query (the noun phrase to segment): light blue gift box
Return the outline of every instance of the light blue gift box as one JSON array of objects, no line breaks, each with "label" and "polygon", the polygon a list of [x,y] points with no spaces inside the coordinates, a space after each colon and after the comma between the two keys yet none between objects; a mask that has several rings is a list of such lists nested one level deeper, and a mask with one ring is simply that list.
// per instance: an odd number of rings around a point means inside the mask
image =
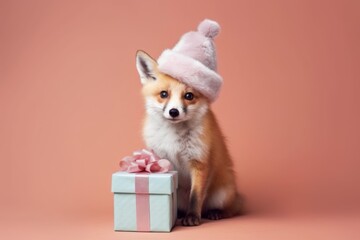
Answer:
[{"label": "light blue gift box", "polygon": [[[112,191],[114,194],[114,229],[117,231],[140,231],[163,232],[170,232],[176,221],[177,215],[177,198],[178,176],[176,171],[170,171],[166,173],[139,173],[117,172],[112,175]],[[145,182],[141,182],[141,178],[146,178]],[[144,186],[147,191],[144,191]]]}]

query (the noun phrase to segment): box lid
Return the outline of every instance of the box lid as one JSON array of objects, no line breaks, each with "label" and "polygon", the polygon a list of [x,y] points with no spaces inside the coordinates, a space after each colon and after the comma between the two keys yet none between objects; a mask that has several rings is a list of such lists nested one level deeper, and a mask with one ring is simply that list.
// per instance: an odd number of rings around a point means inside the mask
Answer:
[{"label": "box lid", "polygon": [[[145,193],[154,194],[171,194],[177,189],[178,185],[178,176],[177,171],[170,171],[166,173],[131,173],[119,171],[112,174],[112,192],[117,193],[128,193],[147,194]],[[145,181],[140,182],[140,185],[145,183],[148,186],[143,187],[139,187],[139,180],[141,181],[143,178]]]}]

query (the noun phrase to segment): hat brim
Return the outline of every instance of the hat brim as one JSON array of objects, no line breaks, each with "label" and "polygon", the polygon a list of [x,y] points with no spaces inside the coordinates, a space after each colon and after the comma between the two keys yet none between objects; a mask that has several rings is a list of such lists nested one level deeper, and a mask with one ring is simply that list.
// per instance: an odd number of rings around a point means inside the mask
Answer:
[{"label": "hat brim", "polygon": [[161,55],[158,59],[158,67],[159,71],[168,75],[182,82],[198,91],[210,100],[210,102],[215,101],[219,94],[221,86],[223,81],[221,76],[200,62],[194,59],[173,51],[167,48]]}]

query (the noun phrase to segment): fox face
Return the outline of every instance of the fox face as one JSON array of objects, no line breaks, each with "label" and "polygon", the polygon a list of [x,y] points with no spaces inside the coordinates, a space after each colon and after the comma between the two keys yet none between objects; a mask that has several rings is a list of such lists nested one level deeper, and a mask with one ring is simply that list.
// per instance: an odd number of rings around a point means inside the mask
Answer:
[{"label": "fox face", "polygon": [[156,61],[143,51],[138,51],[136,59],[136,63],[142,85],[143,85],[142,92],[144,97],[147,114],[160,118],[175,124],[178,123],[197,119],[204,115],[208,109],[209,104],[207,99],[194,89],[184,84],[173,78],[158,71]]}]

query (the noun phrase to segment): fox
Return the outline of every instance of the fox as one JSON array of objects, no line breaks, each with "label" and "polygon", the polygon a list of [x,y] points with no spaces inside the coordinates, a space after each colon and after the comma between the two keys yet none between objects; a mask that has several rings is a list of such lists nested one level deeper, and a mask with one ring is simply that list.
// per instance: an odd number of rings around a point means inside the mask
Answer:
[{"label": "fox", "polygon": [[145,104],[145,118],[143,124],[143,136],[146,146],[151,149],[160,157],[169,160],[178,172],[178,217],[183,226],[196,226],[201,224],[201,218],[216,220],[230,217],[240,214],[243,210],[243,198],[238,192],[233,164],[222,132],[211,108],[209,100],[201,93],[192,87],[160,71],[156,60],[144,51],[138,50],[136,54],[136,65],[142,86],[142,93]]}]

